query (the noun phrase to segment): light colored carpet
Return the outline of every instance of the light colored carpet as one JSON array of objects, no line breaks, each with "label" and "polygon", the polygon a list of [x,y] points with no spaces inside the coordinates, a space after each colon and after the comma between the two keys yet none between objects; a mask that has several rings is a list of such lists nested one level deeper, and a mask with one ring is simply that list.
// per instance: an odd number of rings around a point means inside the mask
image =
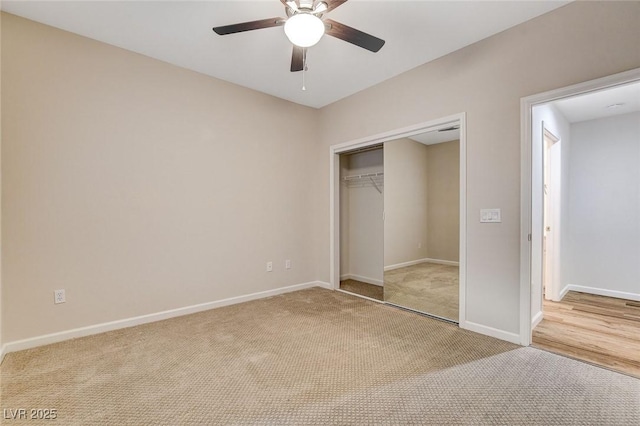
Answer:
[{"label": "light colored carpet", "polygon": [[221,424],[250,425],[467,424],[472,425],[489,424],[636,425],[640,423],[640,380],[531,348],[522,348],[499,340],[469,332],[443,322],[339,292],[316,288],[6,355],[1,371],[1,408],[57,408],[57,424],[77,425],[208,425]]},{"label": "light colored carpet", "polygon": [[459,266],[454,266],[426,262],[384,272],[384,300],[390,303],[458,322],[459,312]]}]

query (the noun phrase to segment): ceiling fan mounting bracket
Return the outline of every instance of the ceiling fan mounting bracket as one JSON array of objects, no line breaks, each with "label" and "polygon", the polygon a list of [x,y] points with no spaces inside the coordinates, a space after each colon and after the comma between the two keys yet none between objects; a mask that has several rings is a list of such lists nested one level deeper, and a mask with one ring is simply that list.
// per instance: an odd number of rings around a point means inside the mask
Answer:
[{"label": "ceiling fan mounting bracket", "polygon": [[317,1],[314,5],[314,1],[306,2],[301,1],[299,5],[294,0],[287,0],[289,1],[284,1],[285,5],[285,11],[288,18],[296,14],[305,13],[314,15],[321,18],[325,12],[329,9],[329,7],[326,1]]}]

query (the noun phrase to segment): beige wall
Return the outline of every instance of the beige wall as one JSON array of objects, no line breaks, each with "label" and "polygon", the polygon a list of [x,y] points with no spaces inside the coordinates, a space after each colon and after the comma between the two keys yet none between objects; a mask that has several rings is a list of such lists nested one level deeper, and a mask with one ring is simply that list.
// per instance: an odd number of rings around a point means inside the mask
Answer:
[{"label": "beige wall", "polygon": [[[329,165],[326,153],[330,145],[350,141],[466,111],[467,181],[467,248],[466,321],[514,336],[519,332],[520,152],[520,101],[522,97],[640,67],[640,52],[637,42],[639,36],[640,2],[575,2],[427,64],[421,66],[322,109],[323,146],[318,149],[317,181],[316,230],[318,246],[326,248],[320,252],[318,278],[329,280],[329,198]],[[502,208],[502,224],[479,224],[480,208]]]},{"label": "beige wall", "polygon": [[[3,340],[7,342],[311,281],[317,277],[312,200],[316,195],[310,186],[316,161],[311,155],[318,129],[316,111],[97,42],[10,15],[2,14],[2,152]],[[53,289],[66,288],[66,304],[53,305]],[[265,273],[265,262],[274,261],[274,272]],[[284,259],[292,259],[294,269],[284,270]]]},{"label": "beige wall", "polygon": [[428,257],[433,259],[459,262],[460,210],[460,141],[451,141],[427,146],[427,179],[428,183],[427,192],[427,226],[428,230],[427,247]]},{"label": "beige wall", "polygon": [[384,150],[385,194],[384,201],[385,220],[384,225],[384,264],[385,268],[413,261],[424,259],[428,257],[428,224],[427,220],[428,210],[428,161],[427,146],[407,138],[384,143]]}]

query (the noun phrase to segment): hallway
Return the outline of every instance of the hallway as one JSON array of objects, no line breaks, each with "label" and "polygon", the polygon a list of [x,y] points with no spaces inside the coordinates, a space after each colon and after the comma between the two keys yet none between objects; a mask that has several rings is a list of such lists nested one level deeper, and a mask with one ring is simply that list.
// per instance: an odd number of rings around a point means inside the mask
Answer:
[{"label": "hallway", "polygon": [[544,301],[544,318],[533,331],[532,346],[581,360],[640,378],[640,302],[569,291],[560,302]]}]

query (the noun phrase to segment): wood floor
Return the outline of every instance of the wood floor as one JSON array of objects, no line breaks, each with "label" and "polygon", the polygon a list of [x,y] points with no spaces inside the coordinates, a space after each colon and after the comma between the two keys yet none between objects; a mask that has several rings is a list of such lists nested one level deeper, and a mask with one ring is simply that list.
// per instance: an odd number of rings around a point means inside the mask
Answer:
[{"label": "wood floor", "polygon": [[545,301],[543,306],[544,318],[533,332],[533,346],[585,361],[640,378],[640,302],[570,291],[560,302]]}]

